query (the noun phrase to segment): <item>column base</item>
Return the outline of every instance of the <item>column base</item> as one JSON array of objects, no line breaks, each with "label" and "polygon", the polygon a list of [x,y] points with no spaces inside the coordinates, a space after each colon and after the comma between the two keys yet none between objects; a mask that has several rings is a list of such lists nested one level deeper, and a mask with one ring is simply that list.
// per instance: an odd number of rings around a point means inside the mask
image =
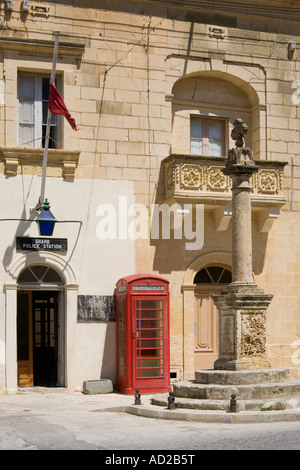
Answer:
[{"label": "column base", "polygon": [[219,359],[214,362],[214,369],[219,370],[240,370],[267,369],[271,366],[266,356],[266,311],[274,295],[264,294],[263,290],[258,288],[254,283],[232,283],[220,295],[212,297],[219,311]]},{"label": "column base", "polygon": [[251,370],[266,369],[271,368],[270,362],[266,358],[262,358],[256,357],[258,358],[246,359],[234,359],[236,360],[228,359],[228,360],[223,358],[217,359],[214,364],[214,369],[217,370],[239,371],[244,370]]}]

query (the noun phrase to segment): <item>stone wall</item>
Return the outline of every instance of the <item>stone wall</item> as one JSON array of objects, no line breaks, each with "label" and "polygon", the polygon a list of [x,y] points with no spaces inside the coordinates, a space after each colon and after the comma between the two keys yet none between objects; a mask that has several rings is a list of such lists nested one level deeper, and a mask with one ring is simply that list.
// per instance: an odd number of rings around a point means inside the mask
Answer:
[{"label": "stone wall", "polygon": [[[292,57],[288,57],[288,44],[293,39],[299,44],[299,22],[295,14],[287,20],[260,16],[245,16],[242,11],[224,11],[213,12],[173,7],[150,2],[62,1],[30,2],[34,7],[45,6],[44,14],[32,9],[26,16],[20,14],[20,0],[15,0],[13,13],[5,13],[2,4],[0,13],[3,23],[0,39],[2,50],[0,58],[0,135],[2,146],[0,170],[9,179],[41,174],[42,154],[19,152],[17,138],[17,71],[50,72],[52,62],[53,30],[62,29],[56,74],[62,77],[64,99],[79,128],[75,134],[66,121],[63,125],[63,151],[53,151],[47,172],[53,188],[65,178],[66,185],[75,180],[84,180],[90,192],[104,180],[118,182],[131,182],[135,202],[149,208],[152,204],[164,202],[161,168],[161,160],[178,151],[189,156],[189,117],[192,112],[203,116],[224,117],[228,122],[226,142],[231,147],[230,130],[235,117],[249,118],[249,144],[253,149],[255,159],[286,162],[283,178],[283,192],[287,201],[269,233],[260,234],[253,223],[254,277],[257,285],[275,296],[267,315],[267,349],[272,366],[291,366],[297,376],[299,368],[295,352],[300,333],[298,309],[300,272],[299,221],[300,200],[299,105],[300,72],[299,51]],[[199,252],[187,251],[182,240],[161,240],[137,239],[130,265],[135,267],[135,272],[155,272],[169,280],[171,296],[171,367],[183,368],[183,305],[182,286],[189,266],[197,259],[213,253],[219,253],[217,264],[224,264],[231,251],[231,226],[224,232],[215,232],[212,213],[205,213],[205,244]],[[86,262],[97,262],[99,269],[97,279],[90,281],[89,290],[78,288],[82,295],[98,295],[101,282],[112,287],[121,273],[103,268],[100,252],[108,245],[104,241]],[[69,191],[69,197],[88,214],[90,209],[88,201],[82,207],[80,193]],[[209,93],[202,92],[210,81],[214,84]],[[77,279],[81,277],[78,256],[76,261]],[[106,195],[108,204],[115,193],[112,189]],[[227,100],[220,102],[220,94],[227,92]],[[193,371],[190,357],[190,369],[185,371],[188,377]],[[111,242],[107,253],[115,251]],[[111,290],[99,294],[111,295]],[[290,8],[298,8],[293,2]],[[196,85],[201,87],[195,94]]]}]

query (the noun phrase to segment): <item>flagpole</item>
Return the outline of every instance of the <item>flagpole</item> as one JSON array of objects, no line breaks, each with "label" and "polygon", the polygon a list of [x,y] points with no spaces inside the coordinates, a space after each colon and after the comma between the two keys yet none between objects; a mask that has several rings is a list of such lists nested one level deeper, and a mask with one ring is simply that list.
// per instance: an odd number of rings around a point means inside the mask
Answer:
[{"label": "flagpole", "polygon": [[[52,113],[50,111],[48,106],[47,121],[44,150],[43,163],[42,179],[41,186],[41,192],[39,200],[39,204],[42,206],[44,202],[45,192],[46,173],[48,156],[49,141],[50,133],[51,117]],[[55,84],[56,65],[57,61],[58,48],[59,34],[61,34],[61,31],[53,31],[53,35],[55,36],[54,50],[53,57],[52,70],[50,80],[50,84]],[[50,94],[50,88],[49,91]]]}]

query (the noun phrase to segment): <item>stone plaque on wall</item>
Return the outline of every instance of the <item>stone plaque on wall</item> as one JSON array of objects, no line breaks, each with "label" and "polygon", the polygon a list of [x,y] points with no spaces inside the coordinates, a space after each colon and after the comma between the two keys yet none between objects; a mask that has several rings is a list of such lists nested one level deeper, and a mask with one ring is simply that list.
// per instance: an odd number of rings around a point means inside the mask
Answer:
[{"label": "stone plaque on wall", "polygon": [[111,322],[115,321],[115,307],[114,296],[104,295],[78,295],[77,308],[77,322]]}]

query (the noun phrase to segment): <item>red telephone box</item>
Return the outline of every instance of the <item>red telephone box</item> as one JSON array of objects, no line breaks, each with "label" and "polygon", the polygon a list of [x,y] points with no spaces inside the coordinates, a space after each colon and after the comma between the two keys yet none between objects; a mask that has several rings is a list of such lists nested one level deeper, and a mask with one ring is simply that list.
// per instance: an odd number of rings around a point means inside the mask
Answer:
[{"label": "red telephone box", "polygon": [[126,394],[134,394],[137,388],[141,393],[162,392],[170,392],[170,363],[169,340],[169,282],[158,276],[143,274],[124,277],[116,283],[116,314],[117,336],[117,380],[116,389],[120,392]]}]

